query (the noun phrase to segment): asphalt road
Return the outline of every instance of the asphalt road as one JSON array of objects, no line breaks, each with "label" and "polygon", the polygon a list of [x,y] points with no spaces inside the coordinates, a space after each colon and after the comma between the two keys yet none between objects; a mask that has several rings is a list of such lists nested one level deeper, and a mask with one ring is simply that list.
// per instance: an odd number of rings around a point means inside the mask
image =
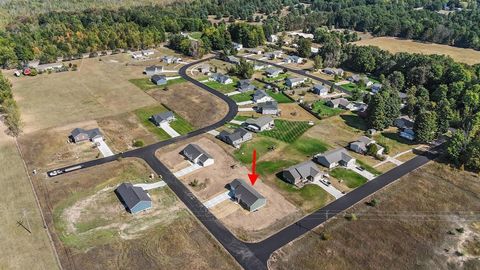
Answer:
[{"label": "asphalt road", "polygon": [[[202,204],[179,179],[174,176],[170,170],[155,157],[155,152],[162,147],[202,134],[222,126],[233,119],[237,115],[238,108],[235,102],[221,93],[208,87],[188,76],[187,69],[211,58],[207,58],[184,66],[179,70],[179,74],[184,78],[195,85],[225,101],[229,107],[228,113],[218,122],[187,134],[141,148],[108,157],[94,160],[54,170],[64,173],[65,169],[72,168],[84,169],[114,161],[121,157],[133,157],[143,159],[157,174],[162,176],[169,187],[196,217],[235,259],[244,269],[266,269],[268,260],[273,252],[315,228],[337,214],[351,207],[362,200],[414,170],[424,165],[434,158],[436,154],[431,154],[424,156],[419,156],[366,183],[362,186],[348,193],[339,199],[294,223],[268,238],[258,243],[245,243],[239,240]],[[304,71],[289,69],[293,73],[309,77],[316,80],[323,81],[327,84],[332,85],[332,83],[308,74]],[[286,68],[280,65],[272,65],[281,68]],[[255,60],[261,62],[271,64],[270,62]]]}]

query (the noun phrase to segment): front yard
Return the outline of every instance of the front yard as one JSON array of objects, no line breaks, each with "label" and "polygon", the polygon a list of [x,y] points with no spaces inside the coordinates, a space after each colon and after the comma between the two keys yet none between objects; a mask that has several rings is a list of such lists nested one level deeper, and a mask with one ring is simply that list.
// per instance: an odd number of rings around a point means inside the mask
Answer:
[{"label": "front yard", "polygon": [[367,179],[353,171],[349,170],[345,168],[334,168],[330,173],[330,175],[337,179],[342,181],[348,187],[353,189],[358,187],[362,185],[367,182]]}]

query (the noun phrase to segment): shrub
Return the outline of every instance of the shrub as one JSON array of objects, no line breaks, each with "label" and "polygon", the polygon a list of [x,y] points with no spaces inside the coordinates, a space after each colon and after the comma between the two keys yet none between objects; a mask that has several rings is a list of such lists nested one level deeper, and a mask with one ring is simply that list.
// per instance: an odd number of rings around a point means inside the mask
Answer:
[{"label": "shrub", "polygon": [[357,220],[357,216],[353,213],[347,213],[345,216],[346,219],[350,221],[355,221]]},{"label": "shrub", "polygon": [[455,230],[459,233],[464,233],[464,228],[462,227],[460,228],[456,228]]},{"label": "shrub", "polygon": [[136,147],[143,147],[144,145],[144,141],[142,140],[136,140],[133,142],[133,146]]},{"label": "shrub", "polygon": [[194,179],[194,180],[189,183],[189,184],[191,187],[195,187],[198,186],[198,179]]},{"label": "shrub", "polygon": [[331,239],[331,234],[327,232],[322,232],[320,235],[321,239],[325,241],[327,241]]},{"label": "shrub", "polygon": [[377,199],[373,199],[369,201],[366,203],[367,205],[373,207],[377,206],[379,202],[378,201]]}]

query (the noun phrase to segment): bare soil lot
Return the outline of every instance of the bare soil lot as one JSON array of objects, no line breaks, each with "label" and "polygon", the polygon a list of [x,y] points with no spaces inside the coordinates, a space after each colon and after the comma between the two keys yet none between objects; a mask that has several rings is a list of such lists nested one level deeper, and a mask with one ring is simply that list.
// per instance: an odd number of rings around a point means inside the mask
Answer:
[{"label": "bare soil lot", "polygon": [[128,54],[121,54],[102,58],[102,62],[97,58],[85,59],[73,62],[78,64],[78,71],[72,71],[59,73],[43,74],[33,77],[20,77],[8,76],[12,82],[14,95],[20,107],[25,125],[24,131],[27,133],[51,127],[114,115],[134,110],[141,107],[156,104],[155,100],[132,84],[128,80],[136,77],[143,72],[144,66],[125,65],[131,61]]},{"label": "bare soil lot", "polygon": [[[376,207],[371,207],[361,203],[347,212],[356,214],[357,220],[350,221],[340,216],[276,252],[270,260],[271,269],[426,269],[478,269],[480,265],[478,249],[480,233],[477,213],[480,206],[480,185],[478,181],[478,175],[453,169],[441,163],[433,163],[412,173],[372,197],[380,201]],[[322,240],[322,235],[327,235],[329,240]]]},{"label": "bare soil lot", "polygon": [[[0,269],[58,269],[48,237],[42,222],[39,210],[36,205],[32,189],[13,139],[4,134],[5,126],[0,121],[0,183],[4,193],[0,198],[0,236],[2,247],[0,250]],[[30,228],[31,234],[21,226],[17,222],[21,222],[26,228]],[[23,218],[24,214],[27,219]]]},{"label": "bare soil lot", "polygon": [[42,175],[36,176],[34,180],[47,220],[48,226],[55,231],[54,238],[64,268],[69,269],[137,269],[142,268],[165,269],[183,268],[210,269],[215,268],[224,269],[237,268],[236,264],[210,236],[185,209],[185,207],[167,187],[149,192],[153,202],[153,208],[143,213],[133,216],[125,212],[112,191],[121,182],[137,183],[158,181],[159,178],[152,180],[148,177],[152,171],[146,164],[139,160],[125,159],[100,166],[79,171],[48,180]]},{"label": "bare soil lot", "polygon": [[434,54],[450,56],[456,61],[472,65],[475,64],[480,63],[480,52],[472,49],[460,48],[444,45],[428,43],[423,43],[410,40],[405,40],[389,37],[378,37],[370,39],[366,39],[355,42],[354,44],[362,46],[375,46],[393,53],[404,52],[426,54]]},{"label": "bare soil lot", "polygon": [[[212,209],[213,213],[228,227],[234,231],[238,237],[248,241],[252,241],[259,240],[268,236],[285,225],[292,222],[299,217],[299,212],[294,205],[290,203],[278,193],[266,184],[260,179],[255,184],[254,188],[267,198],[267,206],[254,213],[250,213],[231,201],[226,201],[217,206]],[[210,154],[216,162],[213,165],[200,169],[179,179],[202,201],[206,201],[226,191],[226,185],[235,179],[240,178],[248,181],[248,175],[249,171],[217,144],[221,142],[213,138],[204,136],[195,140],[191,140],[191,142],[197,144]],[[179,146],[173,147],[167,151],[156,152],[159,159],[174,172],[189,166],[180,153],[188,143],[184,143]],[[190,184],[195,180],[199,182],[194,188]]]},{"label": "bare soil lot", "polygon": [[281,111],[281,119],[291,120],[296,121],[314,121],[319,120],[316,118],[308,112],[295,103],[289,103],[287,104],[279,104],[279,107]]},{"label": "bare soil lot", "polygon": [[228,106],[220,99],[200,88],[190,83],[181,83],[170,86],[168,91],[160,90],[151,91],[149,94],[160,103],[164,104],[174,111],[182,116],[188,122],[198,128],[212,124],[220,120],[228,112]]}]

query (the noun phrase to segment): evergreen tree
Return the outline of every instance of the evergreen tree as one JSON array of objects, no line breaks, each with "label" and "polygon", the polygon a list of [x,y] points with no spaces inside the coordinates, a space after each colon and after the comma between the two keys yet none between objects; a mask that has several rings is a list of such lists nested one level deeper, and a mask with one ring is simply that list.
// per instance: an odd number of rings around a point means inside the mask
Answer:
[{"label": "evergreen tree", "polygon": [[386,114],[386,103],[383,95],[379,94],[375,94],[371,99],[368,105],[367,112],[367,122],[369,127],[378,130],[382,130],[388,127],[388,118]]},{"label": "evergreen tree", "polygon": [[437,116],[435,112],[425,110],[421,110],[415,120],[414,129],[416,140],[421,143],[428,143],[432,141],[437,138],[437,134],[438,129],[437,122]]}]

